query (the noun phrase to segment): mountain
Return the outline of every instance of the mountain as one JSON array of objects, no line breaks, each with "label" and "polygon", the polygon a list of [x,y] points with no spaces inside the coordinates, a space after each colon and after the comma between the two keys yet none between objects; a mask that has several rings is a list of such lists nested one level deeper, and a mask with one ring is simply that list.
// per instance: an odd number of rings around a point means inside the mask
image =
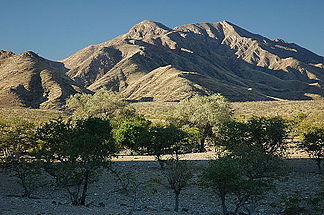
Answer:
[{"label": "mountain", "polygon": [[0,50],[0,106],[21,106],[35,108],[60,108],[67,98],[71,95],[77,93],[90,92],[81,86],[79,86],[65,74],[66,70],[63,64],[58,62],[55,62],[45,59],[30,51],[24,52],[18,55],[8,51]]},{"label": "mountain", "polygon": [[146,20],[134,26],[125,34],[103,43],[87,47],[77,52],[71,56],[61,61],[68,70],[67,75],[79,84],[93,91],[103,87],[120,92],[129,100],[177,101],[197,94],[206,95],[218,92],[233,101],[262,100],[284,99],[293,100],[301,100],[324,96],[324,58],[295,44],[284,41],[280,39],[271,40],[262,36],[249,32],[227,21],[211,23],[197,23],[171,28],[157,22]]},{"label": "mountain", "polygon": [[171,28],[157,22],[146,20],[135,25],[125,34],[103,43],[86,47],[60,62],[56,62],[45,59],[30,51],[17,54],[7,51],[0,50],[0,106],[22,106],[36,108],[61,108],[69,96],[76,93],[90,93],[104,87],[110,90],[120,92],[126,100],[135,101],[177,101],[191,97],[196,94],[205,95],[220,93],[232,101],[275,100],[305,100],[324,96],[324,58],[293,43],[287,42],[280,39],[271,40],[260,35],[249,32],[227,21],[211,23],[197,23]]}]

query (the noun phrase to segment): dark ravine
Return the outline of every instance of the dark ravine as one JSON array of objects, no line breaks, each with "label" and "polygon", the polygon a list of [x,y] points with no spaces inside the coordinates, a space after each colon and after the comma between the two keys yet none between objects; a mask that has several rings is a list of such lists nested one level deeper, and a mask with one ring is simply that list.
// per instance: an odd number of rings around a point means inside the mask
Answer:
[{"label": "dark ravine", "polygon": [[219,92],[232,101],[272,100],[276,99],[297,100],[306,100],[324,96],[324,58],[295,44],[284,41],[280,39],[271,40],[260,35],[254,34],[226,21],[211,23],[197,23],[180,26],[172,29],[160,23],[146,20],[134,26],[125,34],[103,43],[86,47],[60,62],[53,62],[40,57],[32,52],[25,52],[19,55],[4,51],[0,51],[0,105],[17,105],[38,108],[56,108],[61,106],[67,97],[74,93],[94,91],[103,87],[120,92],[128,100],[144,100],[148,97],[150,101],[178,101],[192,96],[196,94],[207,95]]}]

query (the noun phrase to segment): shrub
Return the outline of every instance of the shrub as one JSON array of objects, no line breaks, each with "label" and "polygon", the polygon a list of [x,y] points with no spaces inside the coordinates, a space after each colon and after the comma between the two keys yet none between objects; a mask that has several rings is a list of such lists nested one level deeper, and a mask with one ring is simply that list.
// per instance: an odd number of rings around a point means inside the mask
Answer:
[{"label": "shrub", "polygon": [[324,128],[314,128],[308,131],[309,132],[304,133],[302,142],[299,146],[303,151],[307,152],[310,157],[316,162],[319,172],[320,174],[322,171],[322,167],[321,169],[322,162],[324,158]]}]

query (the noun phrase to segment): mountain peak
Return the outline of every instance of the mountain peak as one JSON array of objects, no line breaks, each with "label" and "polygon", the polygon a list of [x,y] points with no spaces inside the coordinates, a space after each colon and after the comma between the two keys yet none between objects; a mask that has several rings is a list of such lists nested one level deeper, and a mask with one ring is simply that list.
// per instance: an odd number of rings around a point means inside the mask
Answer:
[{"label": "mountain peak", "polygon": [[[149,20],[145,20],[131,27],[129,32],[104,43],[90,46],[76,53],[63,61],[65,67],[68,71],[58,65],[53,69],[57,68],[77,83],[90,90],[95,91],[103,87],[113,91],[120,92],[127,100],[146,101],[178,101],[185,98],[191,98],[194,94],[207,95],[214,93],[220,93],[232,101],[269,100],[277,98],[290,100],[303,99],[310,99],[314,96],[324,97],[323,83],[324,77],[323,60],[324,58],[294,44],[272,41],[265,37],[248,31],[226,20],[215,22],[204,22],[188,24],[171,29],[161,23]],[[53,66],[53,62],[36,62],[38,58],[22,58],[32,66],[49,65],[48,70]],[[33,53],[24,53],[28,55],[36,55]]]},{"label": "mountain peak", "polygon": [[149,20],[143,20],[143,21],[135,25],[136,26],[143,26],[147,27],[160,28],[165,30],[169,30],[171,29],[161,23],[155,21]]},{"label": "mountain peak", "polygon": [[229,25],[234,26],[234,24],[226,20],[221,20],[223,21],[216,22],[224,25]]},{"label": "mountain peak", "polygon": [[151,36],[160,35],[165,33],[171,30],[171,29],[161,23],[149,20],[145,20],[135,25],[129,30],[128,35],[133,38],[143,38],[147,36]]},{"label": "mountain peak", "polygon": [[39,58],[41,57],[34,52],[32,51],[24,51],[26,52],[22,52],[21,54],[18,54],[23,57],[34,58]]}]

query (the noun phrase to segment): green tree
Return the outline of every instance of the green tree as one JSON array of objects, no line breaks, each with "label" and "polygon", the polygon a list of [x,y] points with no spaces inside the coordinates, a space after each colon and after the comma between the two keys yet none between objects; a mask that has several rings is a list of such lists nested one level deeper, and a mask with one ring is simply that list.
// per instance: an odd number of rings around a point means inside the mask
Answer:
[{"label": "green tree", "polygon": [[192,177],[192,169],[191,169],[186,161],[179,160],[178,156],[177,158],[172,158],[168,159],[166,163],[166,167],[164,171],[164,173],[167,179],[169,187],[170,188],[172,189],[175,195],[175,204],[174,209],[177,213],[178,212],[179,208],[179,197],[181,192],[189,183],[189,181]]},{"label": "green tree", "polygon": [[163,155],[170,154],[174,154],[177,158],[181,154],[190,151],[192,147],[191,143],[189,140],[190,137],[187,132],[184,131],[174,125],[170,124],[171,125],[158,125],[150,127],[150,142],[146,146],[147,152],[154,155],[158,161],[162,169],[164,166],[165,162],[162,158]]},{"label": "green tree", "polygon": [[233,111],[230,105],[224,97],[219,94],[216,94],[211,96],[199,96],[197,95],[189,99],[179,102],[171,113],[170,120],[180,126],[187,125],[198,128],[200,132],[200,138],[199,151],[205,151],[205,143],[206,139],[212,136],[213,132],[213,128],[218,126],[227,121],[231,119]]},{"label": "green tree", "polygon": [[240,190],[239,188],[237,192],[233,193],[242,204],[247,212],[248,210],[248,214],[252,215],[256,214],[257,202],[262,198],[264,193],[273,189],[274,185],[273,180],[280,177],[285,175],[285,165],[281,159],[277,155],[268,154],[263,151],[251,147],[249,151],[247,150],[242,154],[236,155],[232,154],[233,158],[238,160],[241,168],[244,180],[241,184]]},{"label": "green tree", "polygon": [[299,147],[300,148],[306,152],[316,163],[320,174],[322,171],[322,167],[321,167],[323,159],[324,159],[324,128],[314,128],[303,134],[303,140]]},{"label": "green tree", "polygon": [[[248,212],[249,215],[254,215],[257,201],[268,191],[274,187],[271,179],[270,181],[269,172],[261,173],[261,169],[254,172],[250,170],[258,167],[254,165],[257,161],[247,157],[242,158],[231,155],[227,155],[225,156],[210,162],[208,167],[204,171],[202,177],[202,184],[213,189],[220,198],[221,200],[222,210],[224,215],[232,214],[235,215],[241,212]],[[230,206],[235,209],[233,211],[229,211]],[[230,196],[232,197],[230,201],[227,200]],[[262,156],[268,156],[270,155],[264,154]],[[259,162],[261,156],[259,154]],[[274,177],[272,173],[270,177]]]},{"label": "green tree", "polygon": [[136,117],[129,118],[123,120],[114,131],[114,135],[116,142],[122,146],[133,150],[142,152],[145,150],[145,146],[147,146],[150,142],[150,138],[149,127],[151,124],[151,122],[139,116]]},{"label": "green tree", "polygon": [[209,165],[204,171],[202,175],[201,181],[203,185],[212,188],[216,194],[220,197],[221,201],[222,209],[224,215],[228,215],[229,211],[228,210],[228,205],[226,202],[227,197],[234,192],[239,190],[239,189],[242,184],[242,176],[241,169],[237,161],[227,156],[216,160],[210,161]]},{"label": "green tree", "polygon": [[270,154],[281,153],[285,151],[287,146],[287,142],[286,140],[290,131],[289,122],[281,117],[254,117],[249,120],[246,123],[248,131],[249,139],[250,144],[258,147],[262,150]]},{"label": "green tree", "polygon": [[135,109],[129,106],[128,103],[123,101],[121,97],[117,94],[109,91],[103,88],[101,88],[92,95],[90,94],[76,94],[71,96],[67,101],[66,106],[68,110],[70,110],[75,118],[80,118],[97,117],[110,120],[114,119],[111,123],[117,123],[122,119],[135,116]]},{"label": "green tree", "polygon": [[112,128],[109,121],[98,118],[79,119],[75,122],[70,120],[66,121],[59,119],[47,123],[37,130],[37,135],[39,142],[39,149],[38,154],[39,158],[45,161],[44,165],[46,169],[50,169],[51,174],[58,178],[61,184],[67,190],[74,205],[85,205],[85,201],[89,184],[95,182],[102,171],[104,167],[110,167],[110,158],[118,151],[112,136]]},{"label": "green tree", "polygon": [[2,123],[1,130],[1,146],[3,153],[1,157],[2,162],[2,167],[9,171],[10,175],[19,179],[19,184],[23,187],[24,193],[21,195],[24,197],[30,197],[33,191],[37,188],[43,185],[41,178],[41,171],[39,163],[32,154],[35,149],[36,143],[34,136],[35,132],[35,128],[34,124],[24,121],[20,121],[22,122],[8,124]]},{"label": "green tree", "polygon": [[223,124],[218,130],[214,137],[215,145],[221,145],[225,146],[231,151],[236,151],[237,154],[239,151],[244,152],[244,150],[250,151],[250,148],[253,147],[257,150],[260,150],[268,154],[282,154],[286,150],[288,142],[286,141],[290,130],[290,126],[289,122],[285,120],[280,117],[253,117],[245,122],[235,121],[231,121]]},{"label": "green tree", "polygon": [[[273,118],[255,117],[245,122],[233,121],[227,123],[220,127],[214,141],[218,144],[224,147],[225,153],[232,159],[236,160],[236,165],[239,165],[241,177],[245,179],[239,183],[232,191],[237,200],[235,214],[239,208],[244,207],[249,214],[255,214],[256,204],[265,192],[273,188],[273,179],[279,177],[285,173],[285,166],[279,156],[285,149],[287,144],[285,140],[289,130],[285,121],[277,117]],[[234,168],[230,164],[228,168]]]}]

